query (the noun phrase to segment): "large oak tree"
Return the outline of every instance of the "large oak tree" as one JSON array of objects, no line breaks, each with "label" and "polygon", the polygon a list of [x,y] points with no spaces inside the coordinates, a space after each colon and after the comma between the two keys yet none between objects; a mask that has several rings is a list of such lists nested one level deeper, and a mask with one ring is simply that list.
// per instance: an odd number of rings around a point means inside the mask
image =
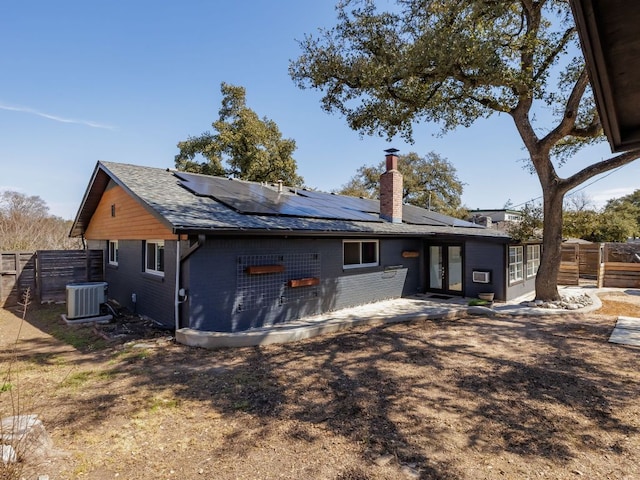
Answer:
[{"label": "large oak tree", "polygon": [[[221,92],[223,97],[218,120],[212,123],[214,133],[207,131],[196,137],[191,137],[178,143],[179,152],[174,159],[177,170],[213,175],[230,175],[244,180],[262,182],[275,182],[282,180],[286,185],[301,186],[304,180],[297,174],[297,164],[292,155],[296,147],[294,140],[282,138],[282,134],[274,121],[265,117],[261,118],[246,105],[246,92],[243,87],[221,83]],[[201,156],[205,161],[198,161]]]},{"label": "large oak tree", "polygon": [[[373,1],[346,1],[337,5],[338,21],[336,26],[301,41],[302,55],[290,64],[290,75],[301,88],[311,87],[323,91],[322,106],[326,111],[343,113],[352,128],[366,134],[382,134],[390,138],[398,134],[412,141],[417,122],[437,122],[446,131],[498,113],[509,115],[526,149],[543,191],[544,226],[542,259],[536,282],[536,298],[546,300],[558,299],[557,278],[561,254],[563,197],[570,190],[591,177],[630,162],[640,156],[640,151],[628,152],[590,165],[565,178],[560,177],[556,168],[581,148],[602,139],[602,126],[596,110],[569,5],[566,0],[399,0],[386,11],[378,10]],[[536,113],[546,120],[535,125]],[[548,111],[555,117],[547,121]]]},{"label": "large oak tree", "polygon": [[[459,180],[455,166],[449,161],[432,151],[422,157],[413,151],[405,155],[399,155],[398,168],[403,177],[403,202],[429,209],[448,215],[457,216],[464,218],[467,212],[461,206],[461,197],[464,184]],[[385,161],[373,166],[361,166],[357,172],[337,193],[344,195],[359,196],[367,198],[379,198],[379,178],[385,171]]]}]

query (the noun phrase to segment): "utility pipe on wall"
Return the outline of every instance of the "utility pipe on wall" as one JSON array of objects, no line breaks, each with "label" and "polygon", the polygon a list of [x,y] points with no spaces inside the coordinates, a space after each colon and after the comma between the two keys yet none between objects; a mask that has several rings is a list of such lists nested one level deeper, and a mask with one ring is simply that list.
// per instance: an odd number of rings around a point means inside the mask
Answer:
[{"label": "utility pipe on wall", "polygon": [[174,306],[175,330],[177,330],[180,328],[179,323],[179,310],[180,300],[179,296],[180,282],[180,267],[181,263],[180,254],[180,237],[178,234],[178,239],[176,243],[176,253],[175,257],[176,259],[175,278],[175,282],[174,291],[175,289]]}]

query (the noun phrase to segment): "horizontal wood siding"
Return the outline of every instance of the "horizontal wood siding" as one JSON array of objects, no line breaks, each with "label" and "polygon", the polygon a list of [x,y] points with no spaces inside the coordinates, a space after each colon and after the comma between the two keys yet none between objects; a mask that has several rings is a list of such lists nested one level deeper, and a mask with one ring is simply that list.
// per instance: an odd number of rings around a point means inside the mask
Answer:
[{"label": "horizontal wood siding", "polygon": [[[132,198],[122,187],[113,185],[105,191],[93,215],[85,233],[85,238],[89,240],[147,240],[151,239],[166,240],[177,239],[176,235],[172,233],[171,229],[146,210],[138,201]],[[112,215],[112,205],[114,215]]]},{"label": "horizontal wood siding", "polygon": [[[165,271],[163,276],[145,273],[144,258],[145,242],[140,240],[124,240],[118,242],[119,253],[117,265],[107,264],[105,268],[105,280],[108,284],[108,292],[109,298],[116,301],[121,306],[134,313],[148,317],[169,328],[174,327],[174,301],[175,287],[177,242],[165,241]],[[90,241],[91,245],[97,247],[107,248],[106,242]],[[133,300],[134,293],[136,300],[135,304]]]},{"label": "horizontal wood siding", "polygon": [[[464,243],[464,297],[477,297],[479,293],[492,292],[496,300],[505,300],[521,296],[529,291],[529,287],[525,282],[509,287],[505,287],[507,280],[506,254],[505,245],[483,241],[469,240]],[[473,271],[490,272],[490,283],[479,283],[473,281]]]},{"label": "horizontal wood siding", "polygon": [[608,262],[604,264],[604,274],[603,285],[604,287],[627,288],[640,288],[640,264],[636,263]]},{"label": "horizontal wood siding", "polygon": [[[239,331],[276,324],[343,308],[414,294],[420,292],[420,258],[402,258],[402,251],[420,251],[420,239],[380,239],[380,266],[343,269],[343,242],[341,238],[312,239],[308,238],[208,238],[202,247],[194,251],[183,264],[183,273],[188,276],[181,286],[188,288],[187,302],[183,305],[188,311],[182,325],[201,330],[218,331]],[[259,266],[261,258],[268,267],[280,261],[286,266],[285,271],[248,276],[246,266]],[[240,263],[245,257],[249,263]],[[249,299],[254,299],[253,304],[248,305]]]}]

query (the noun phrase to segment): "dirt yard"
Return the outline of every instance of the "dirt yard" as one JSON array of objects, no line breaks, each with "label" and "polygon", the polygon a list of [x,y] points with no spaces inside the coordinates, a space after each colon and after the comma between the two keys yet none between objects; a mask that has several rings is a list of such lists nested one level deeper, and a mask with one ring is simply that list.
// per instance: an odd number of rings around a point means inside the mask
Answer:
[{"label": "dirt yard", "polygon": [[[23,477],[30,480],[46,474],[51,479],[321,479],[344,480],[387,479],[640,479],[640,349],[607,343],[617,315],[640,316],[640,295],[628,294],[617,292],[603,296],[603,309],[593,314],[540,317],[469,318],[362,328],[292,344],[211,352],[174,344],[167,332],[150,331],[140,339],[141,325],[68,327],[58,320],[64,307],[41,307],[29,312],[28,322],[22,325],[15,355],[11,354],[20,323],[19,314],[0,309],[0,386],[0,410],[1,416],[12,415],[11,394],[20,396],[20,413],[39,413],[58,450],[43,464],[26,466]],[[11,378],[5,378],[11,364]]]}]

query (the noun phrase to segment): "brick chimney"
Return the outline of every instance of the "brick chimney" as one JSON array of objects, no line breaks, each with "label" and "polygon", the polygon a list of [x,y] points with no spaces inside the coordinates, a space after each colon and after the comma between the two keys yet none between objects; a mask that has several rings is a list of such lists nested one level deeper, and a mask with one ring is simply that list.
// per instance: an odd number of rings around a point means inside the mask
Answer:
[{"label": "brick chimney", "polygon": [[402,223],[402,209],[403,187],[403,181],[401,173],[397,170],[398,162],[397,149],[392,148],[386,150],[386,171],[380,176],[380,217],[385,220],[395,223]]}]

